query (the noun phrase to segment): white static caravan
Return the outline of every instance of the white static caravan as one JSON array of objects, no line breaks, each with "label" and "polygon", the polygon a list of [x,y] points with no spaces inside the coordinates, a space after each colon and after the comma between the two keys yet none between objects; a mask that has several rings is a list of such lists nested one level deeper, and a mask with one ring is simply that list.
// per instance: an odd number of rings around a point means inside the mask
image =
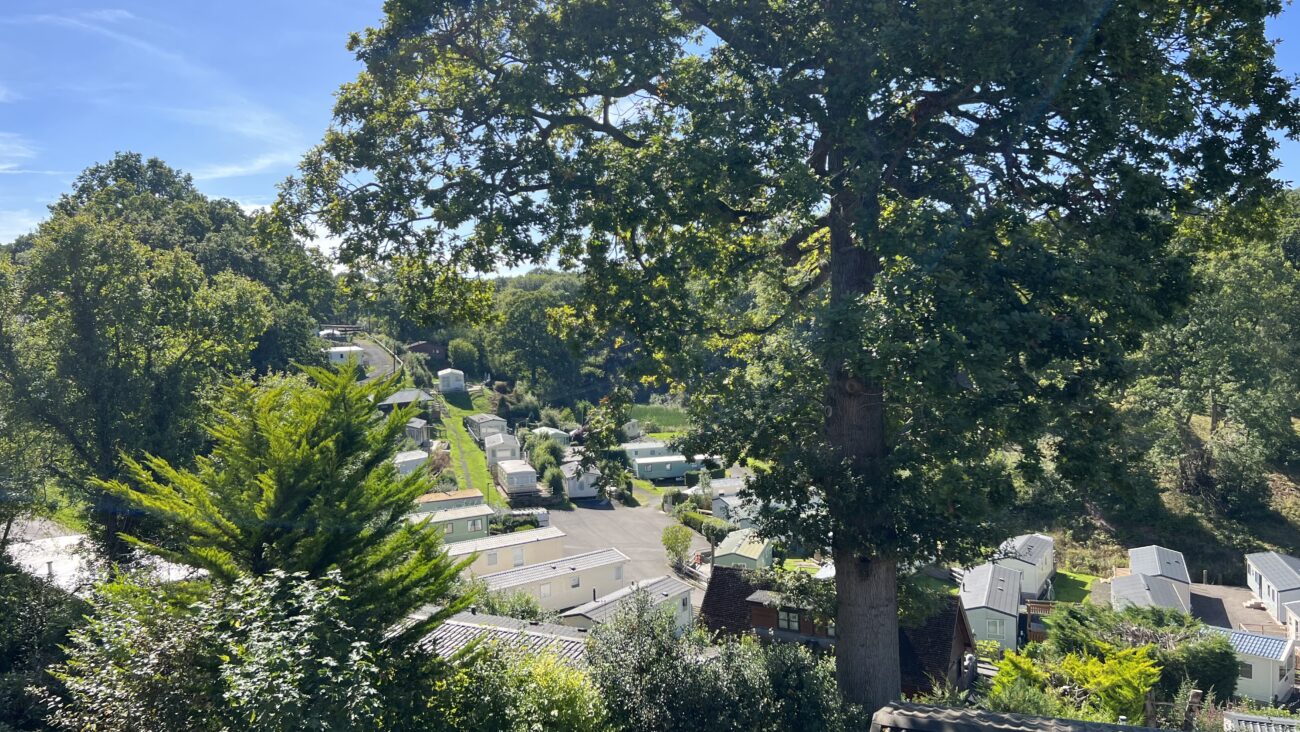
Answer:
[{"label": "white static caravan", "polygon": [[484,441],[484,450],[489,468],[501,462],[512,460],[520,460],[521,452],[519,440],[513,435],[502,433],[489,435]]},{"label": "white static caravan", "polygon": [[483,444],[487,437],[496,434],[505,433],[507,429],[507,424],[505,419],[496,415],[480,413],[464,417],[464,424],[470,434],[479,444]]},{"label": "white static caravan", "polygon": [[1009,539],[1002,544],[993,563],[1011,569],[1019,570],[1022,574],[1021,593],[1023,599],[1038,599],[1043,595],[1055,571],[1054,550],[1054,542],[1052,538],[1039,532],[1019,536]]},{"label": "white static caravan", "polygon": [[1139,574],[1167,580],[1178,594],[1184,612],[1189,612],[1191,607],[1190,584],[1190,577],[1183,554],[1178,551],[1155,545],[1129,549],[1130,572],[1135,575]]},{"label": "white static caravan", "polygon": [[439,391],[443,393],[462,392],[466,391],[464,373],[458,369],[450,368],[446,368],[437,372],[437,376],[439,383]]},{"label": "white static caravan", "polygon": [[407,475],[412,473],[419,469],[427,462],[429,455],[425,450],[412,450],[397,453],[392,460],[394,462],[400,475]]},{"label": "white static caravan", "polygon": [[628,586],[563,613],[560,620],[562,624],[579,628],[589,628],[613,618],[640,592],[646,593],[651,605],[658,608],[670,608],[679,634],[685,632],[692,626],[694,618],[691,601],[692,587],[684,582],[671,576],[666,575],[633,583]]},{"label": "white static caravan", "polygon": [[501,593],[524,593],[535,597],[544,609],[556,611],[567,610],[618,590],[626,585],[624,574],[629,558],[614,547],[571,556],[554,561],[529,565],[481,576],[489,591]]},{"label": "white static caravan", "polygon": [[1236,653],[1239,667],[1236,694],[1266,704],[1276,704],[1287,700],[1292,693],[1295,680],[1295,640],[1209,626],[1208,630],[1222,633],[1228,637]]},{"label": "white static caravan", "polygon": [[557,527],[545,527],[449,544],[447,550],[448,556],[457,561],[472,555],[477,555],[466,571],[475,576],[499,572],[506,569],[559,560],[563,555],[563,541],[566,534]]},{"label": "white static caravan", "polygon": [[365,355],[365,351],[362,347],[354,345],[347,345],[345,346],[338,346],[325,349],[328,359],[329,365],[340,365],[346,362],[350,358],[357,360],[363,366],[367,366]]},{"label": "white static caravan", "polygon": [[594,498],[599,495],[598,481],[600,477],[600,472],[593,467],[583,469],[579,462],[571,461],[561,464],[560,469],[564,476],[565,492],[570,499]]},{"label": "white static caravan", "polygon": [[562,447],[569,447],[571,440],[569,433],[563,430],[547,426],[532,429],[532,434],[537,436],[541,439],[550,439]]},{"label": "white static caravan", "polygon": [[1270,551],[1249,554],[1245,556],[1248,587],[1257,598],[1262,601],[1270,614],[1279,622],[1284,624],[1288,622],[1286,605],[1300,600],[1300,559],[1292,556]]},{"label": "white static caravan", "polygon": [[498,484],[508,495],[534,495],[540,492],[537,481],[537,474],[535,469],[527,463],[521,460],[505,460],[496,464],[493,470]]}]

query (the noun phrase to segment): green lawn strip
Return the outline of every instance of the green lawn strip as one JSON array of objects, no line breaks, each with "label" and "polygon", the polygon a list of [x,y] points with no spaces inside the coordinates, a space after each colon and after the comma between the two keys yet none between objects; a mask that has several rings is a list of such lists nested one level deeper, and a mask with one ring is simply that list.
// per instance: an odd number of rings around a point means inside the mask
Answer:
[{"label": "green lawn strip", "polygon": [[811,574],[815,574],[821,568],[814,563],[805,559],[787,558],[782,562],[782,569],[786,571],[802,571]]},{"label": "green lawn strip", "polygon": [[689,419],[685,411],[679,408],[660,405],[638,404],[632,406],[629,411],[630,417],[639,421],[652,421],[667,431],[682,431],[689,427]]},{"label": "green lawn strip", "polygon": [[1053,584],[1057,601],[1063,602],[1080,603],[1085,602],[1090,595],[1093,583],[1099,580],[1099,577],[1085,573],[1057,570]]},{"label": "green lawn strip", "polygon": [[679,431],[667,431],[661,432],[646,433],[648,438],[665,442],[669,442],[682,436],[686,433],[685,432]]},{"label": "green lawn strip", "polygon": [[960,588],[955,582],[943,580],[924,573],[917,573],[914,577],[913,581],[923,588],[946,593],[952,595],[958,594]]},{"label": "green lawn strip", "polygon": [[[475,488],[483,494],[489,506],[504,508],[508,506],[506,500],[495,487],[486,462],[486,457],[464,425],[463,417],[485,411],[487,396],[480,393],[475,395],[473,400],[466,394],[452,394],[445,397],[450,411],[443,421],[444,428],[451,445],[451,465],[455,469],[458,481],[462,488]],[[464,474],[461,458],[463,454],[464,466],[468,468],[468,474]]]},{"label": "green lawn strip", "polygon": [[631,482],[634,488],[655,496],[662,496],[664,489],[657,486],[647,480],[632,477]]}]

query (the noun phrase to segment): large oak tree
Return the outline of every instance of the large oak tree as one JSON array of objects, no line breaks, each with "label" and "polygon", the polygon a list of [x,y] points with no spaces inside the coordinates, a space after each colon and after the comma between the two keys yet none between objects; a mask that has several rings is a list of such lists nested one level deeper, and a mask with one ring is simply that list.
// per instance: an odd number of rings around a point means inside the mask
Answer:
[{"label": "large oak tree", "polygon": [[773,462],[753,490],[793,508],[767,511],[771,525],[831,544],[837,567],[839,681],[847,698],[874,708],[898,695],[897,578],[900,565],[920,559],[969,560],[993,537],[987,510],[1007,497],[1011,469],[1034,470],[1043,444],[1055,444],[1054,466],[1068,475],[1087,466],[1087,443],[1065,438],[1067,426],[1095,426],[1108,410],[1090,399],[1098,384],[1121,376],[1122,353],[1184,296],[1185,264],[1166,247],[1177,219],[1209,203],[1249,197],[1271,188],[1273,131],[1298,122],[1291,82],[1279,76],[1263,24],[1281,8],[1275,0],[1082,0],[1073,3],[970,0],[640,0],[388,0],[383,23],[351,41],[366,70],[340,91],[334,126],[285,189],[284,212],[316,218],[341,237],[345,261],[399,260],[410,288],[428,284],[428,299],[456,304],[443,290],[460,275],[554,256],[586,273],[588,304],[578,315],[622,323],[644,349],[685,373],[705,421],[697,442]]}]

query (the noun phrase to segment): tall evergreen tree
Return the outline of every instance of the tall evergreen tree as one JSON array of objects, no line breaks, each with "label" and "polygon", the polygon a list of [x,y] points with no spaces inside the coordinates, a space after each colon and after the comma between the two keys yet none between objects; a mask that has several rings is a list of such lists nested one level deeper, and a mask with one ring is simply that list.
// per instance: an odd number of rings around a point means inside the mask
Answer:
[{"label": "tall evergreen tree", "polygon": [[416,497],[430,489],[431,477],[420,471],[400,477],[392,460],[411,412],[408,408],[381,415],[376,405],[396,390],[396,378],[364,382],[359,367],[352,363],[342,369],[304,368],[307,379],[281,378],[259,385],[242,380],[227,388],[224,405],[210,429],[215,447],[189,471],[156,456],[125,460],[127,480],[99,481],[103,490],[156,517],[182,534],[175,546],[163,546],[128,536],[128,540],[154,555],[208,570],[220,583],[280,571],[317,578],[336,568],[349,589],[358,614],[350,622],[385,628],[396,627],[415,610],[436,602],[441,608],[419,624],[407,625],[390,640],[403,644],[419,639],[434,625],[468,605],[469,597],[452,598],[454,580],[467,563],[450,561],[443,550],[439,533],[406,519]]}]

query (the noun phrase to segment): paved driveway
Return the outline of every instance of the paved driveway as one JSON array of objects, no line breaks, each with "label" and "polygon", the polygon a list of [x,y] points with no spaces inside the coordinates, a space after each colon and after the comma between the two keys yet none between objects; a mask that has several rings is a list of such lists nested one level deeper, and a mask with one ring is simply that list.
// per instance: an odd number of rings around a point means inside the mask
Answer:
[{"label": "paved driveway", "polygon": [[[662,533],[664,528],[674,523],[673,519],[658,510],[657,504],[632,508],[615,503],[607,506],[580,505],[571,511],[550,510],[551,523],[566,532],[564,547],[566,555],[610,547],[616,547],[631,559],[625,575],[631,580],[643,580],[672,573],[662,543]],[[692,544],[692,552],[707,549],[709,544],[696,534]]]}]

